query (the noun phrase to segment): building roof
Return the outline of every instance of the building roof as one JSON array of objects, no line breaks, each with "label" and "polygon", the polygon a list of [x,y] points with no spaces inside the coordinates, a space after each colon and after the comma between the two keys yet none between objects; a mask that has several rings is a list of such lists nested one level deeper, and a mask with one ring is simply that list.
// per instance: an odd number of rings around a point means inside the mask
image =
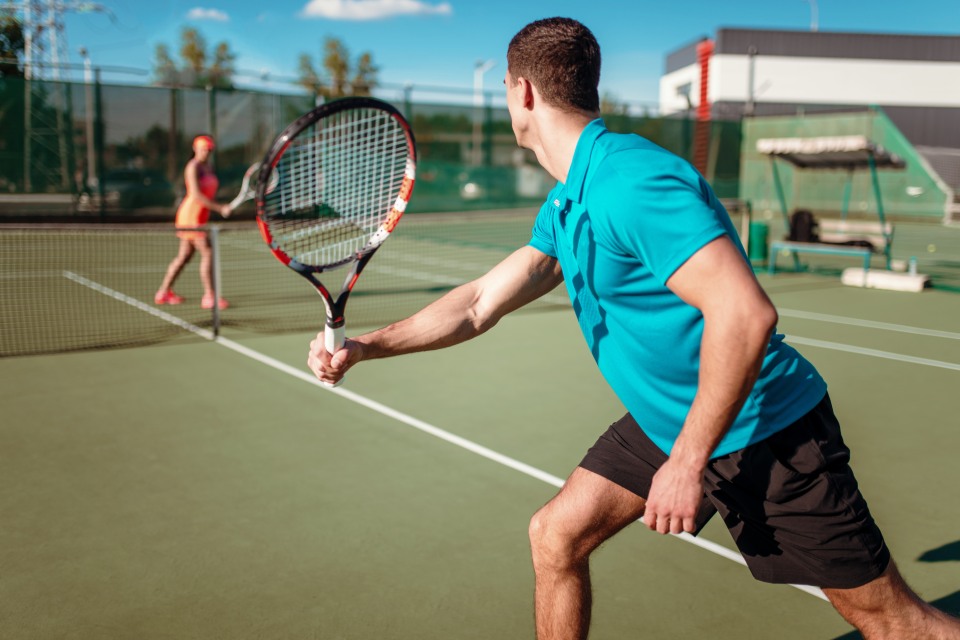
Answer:
[{"label": "building roof", "polygon": [[[752,48],[758,55],[775,56],[887,60],[905,60],[935,62],[960,62],[960,35],[929,35],[815,31],[769,30],[737,28],[719,28],[715,38],[715,55],[748,55]],[[667,54],[665,74],[696,63],[696,41]]]},{"label": "building roof", "polygon": [[848,169],[869,167],[871,157],[877,167],[904,168],[905,164],[901,158],[889,152],[881,146],[860,135],[845,136],[808,137],[804,138],[762,138],[756,141],[756,150],[761,153],[782,158],[801,168],[835,169],[840,168]]}]

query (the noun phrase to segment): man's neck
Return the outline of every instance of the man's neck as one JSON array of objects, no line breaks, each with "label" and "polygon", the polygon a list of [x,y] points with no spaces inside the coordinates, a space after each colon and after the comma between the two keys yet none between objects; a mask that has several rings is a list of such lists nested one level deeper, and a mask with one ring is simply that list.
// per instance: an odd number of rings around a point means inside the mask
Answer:
[{"label": "man's neck", "polygon": [[550,110],[538,120],[537,125],[539,134],[537,137],[539,144],[534,145],[533,149],[541,166],[553,177],[559,181],[565,183],[567,178],[579,138],[585,127],[598,115],[582,114],[578,113],[574,114],[554,110]]}]

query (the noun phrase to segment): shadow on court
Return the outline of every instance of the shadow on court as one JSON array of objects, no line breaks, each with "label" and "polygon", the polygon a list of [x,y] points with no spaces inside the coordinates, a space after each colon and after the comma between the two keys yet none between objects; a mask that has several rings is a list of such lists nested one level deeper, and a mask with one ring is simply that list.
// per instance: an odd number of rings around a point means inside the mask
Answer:
[{"label": "shadow on court", "polygon": [[[960,590],[953,593],[940,599],[929,601],[933,606],[951,615],[956,616],[960,615]],[[832,639],[835,640],[862,640],[862,635],[858,632],[854,631]]]},{"label": "shadow on court", "polygon": [[960,540],[946,544],[938,548],[924,552],[918,559],[920,562],[937,562],[960,561]]}]

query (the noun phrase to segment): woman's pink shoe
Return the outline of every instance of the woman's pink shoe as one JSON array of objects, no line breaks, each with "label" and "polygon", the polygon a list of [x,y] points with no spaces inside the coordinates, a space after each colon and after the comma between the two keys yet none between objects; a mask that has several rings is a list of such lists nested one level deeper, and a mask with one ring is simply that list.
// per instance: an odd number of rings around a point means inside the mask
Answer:
[{"label": "woman's pink shoe", "polygon": [[[201,305],[201,309],[212,309],[214,305],[214,297],[206,295],[202,298]],[[226,309],[229,307],[229,303],[223,298],[219,298],[218,302],[218,306],[220,310]]]},{"label": "woman's pink shoe", "polygon": [[184,300],[184,298],[176,294],[172,291],[168,291],[164,292],[156,292],[154,299],[155,304],[160,305],[166,304],[171,305],[176,305],[181,304]]}]

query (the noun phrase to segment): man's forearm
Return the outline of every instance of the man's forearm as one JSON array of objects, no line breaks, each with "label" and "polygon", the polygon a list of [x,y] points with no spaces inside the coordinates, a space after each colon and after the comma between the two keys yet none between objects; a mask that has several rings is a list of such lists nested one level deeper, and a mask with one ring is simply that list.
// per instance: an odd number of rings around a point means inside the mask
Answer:
[{"label": "man's forearm", "polygon": [[352,339],[362,347],[363,359],[377,359],[415,352],[438,349],[461,343],[479,335],[495,324],[478,316],[476,309],[477,288],[474,283],[469,283],[451,291],[441,298],[410,317],[388,326]]},{"label": "man's forearm", "polygon": [[698,390],[684,425],[671,453],[671,458],[696,467],[704,467],[712,454],[736,418],[758,377],[775,320],[767,316],[754,316],[747,319],[706,323],[701,346],[701,361]]},{"label": "man's forearm", "polygon": [[383,358],[407,353],[444,348],[469,340],[492,328],[503,316],[552,290],[562,279],[562,273],[556,260],[528,246],[514,252],[481,278],[456,288],[411,317],[354,339],[353,342],[361,347],[363,359]]}]

